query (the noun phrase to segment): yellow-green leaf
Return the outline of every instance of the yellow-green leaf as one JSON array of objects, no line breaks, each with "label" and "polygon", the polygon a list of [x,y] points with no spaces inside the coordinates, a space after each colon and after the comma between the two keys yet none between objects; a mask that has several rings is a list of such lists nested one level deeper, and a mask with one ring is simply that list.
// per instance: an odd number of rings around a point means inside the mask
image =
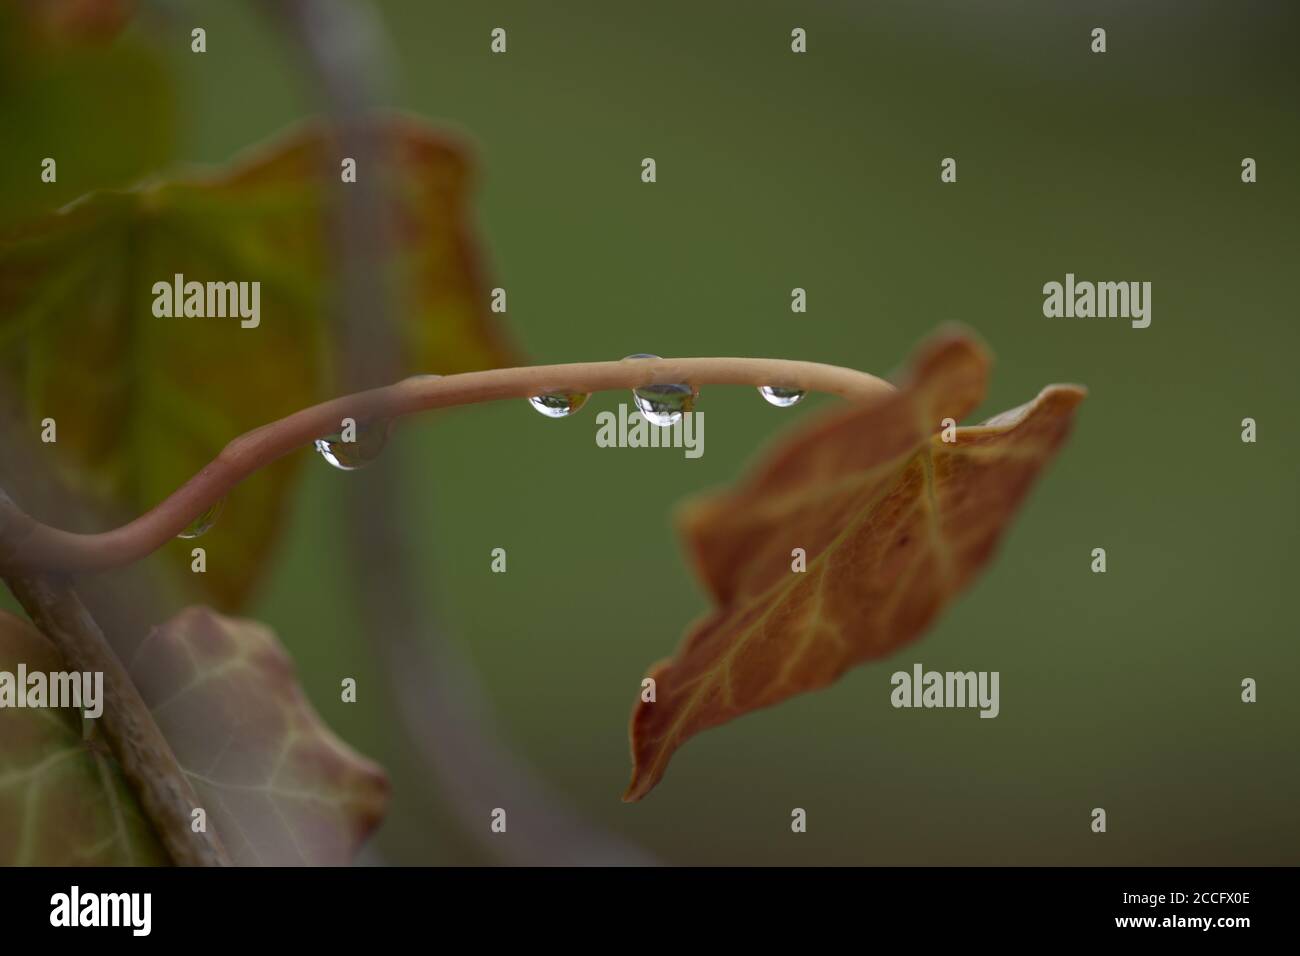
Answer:
[{"label": "yellow-green leaf", "polygon": [[[231,437],[337,393],[330,372],[333,295],[336,281],[334,203],[352,185],[342,181],[338,151],[322,130],[309,127],[264,147],[221,174],[155,182],[132,190],[97,193],[0,238],[0,382],[17,389],[32,432],[48,417],[56,421],[58,442],[51,447],[71,485],[130,515],[150,508],[211,460]],[[387,273],[408,372],[452,373],[511,363],[513,354],[492,322],[466,225],[469,164],[461,150],[414,120],[391,119],[375,129],[387,160],[383,170],[359,170],[378,179],[392,210]],[[264,469],[237,488],[203,544],[209,551],[206,574],[185,576],[221,607],[238,607],[258,579],[282,518],[284,497],[301,454]],[[238,317],[163,317],[154,313],[164,285],[178,275],[187,283],[259,282],[258,322]],[[189,571],[189,542],[173,551],[175,566]]]},{"label": "yellow-green leaf", "polygon": [[[124,186],[170,160],[174,152],[176,101],[173,81],[160,53],[137,34],[120,34],[134,7],[128,0],[12,2],[0,2],[0,128],[5,134],[0,156],[0,225],[8,225],[40,212],[54,210],[91,189]],[[54,159],[52,182],[43,162]]]}]

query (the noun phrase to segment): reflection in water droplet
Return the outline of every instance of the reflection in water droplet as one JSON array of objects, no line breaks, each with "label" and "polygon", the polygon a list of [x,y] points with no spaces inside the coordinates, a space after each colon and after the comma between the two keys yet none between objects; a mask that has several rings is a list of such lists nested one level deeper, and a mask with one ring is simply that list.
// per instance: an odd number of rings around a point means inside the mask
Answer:
[{"label": "reflection in water droplet", "polygon": [[543,415],[552,418],[559,418],[566,417],[576,412],[584,406],[590,396],[586,393],[550,392],[528,398],[531,406]]},{"label": "reflection in water droplet", "polygon": [[224,503],[224,497],[213,504],[199,515],[182,531],[176,536],[181,539],[193,539],[201,536],[211,529],[222,510]]},{"label": "reflection in water droplet", "polygon": [[[681,420],[682,414],[692,412],[697,394],[694,388],[688,384],[670,384],[650,384],[633,389],[633,398],[637,409],[649,423],[662,427],[672,426]],[[638,353],[628,356],[623,360],[656,359],[660,357],[647,353]]]},{"label": "reflection in water droplet", "polygon": [[315,448],[328,463],[338,469],[348,471],[360,468],[376,459],[386,444],[392,423],[385,421],[372,423],[357,425],[354,441],[344,441],[341,433],[318,439],[314,443]]},{"label": "reflection in water droplet", "polygon": [[805,397],[805,391],[801,389],[785,388],[777,386],[761,386],[758,390],[763,397],[768,403],[777,407],[789,407],[799,403]]}]

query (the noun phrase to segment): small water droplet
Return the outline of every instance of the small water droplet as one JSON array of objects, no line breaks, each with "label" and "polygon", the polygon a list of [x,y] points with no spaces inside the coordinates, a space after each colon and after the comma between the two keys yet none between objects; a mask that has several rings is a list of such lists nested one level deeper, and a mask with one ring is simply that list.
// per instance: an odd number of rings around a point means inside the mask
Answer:
[{"label": "small water droplet", "polygon": [[338,469],[348,471],[360,468],[375,460],[386,445],[391,426],[390,422],[383,421],[367,424],[357,424],[354,441],[344,441],[341,433],[317,439],[313,446],[329,464]]},{"label": "small water droplet", "polygon": [[198,538],[211,529],[222,510],[224,503],[224,498],[218,500],[199,515],[182,531],[176,537],[187,540]]},{"label": "small water droplet", "polygon": [[[683,414],[692,412],[697,393],[690,384],[650,384],[633,389],[633,399],[637,409],[649,423],[662,427],[669,427],[681,420]],[[623,360],[656,359],[661,357],[647,353],[637,353],[627,356]]]},{"label": "small water droplet", "polygon": [[562,418],[573,414],[584,406],[590,396],[586,393],[550,392],[528,398],[529,404],[542,415],[552,418]]},{"label": "small water droplet", "polygon": [[787,388],[776,386],[761,386],[758,390],[764,399],[770,404],[777,407],[789,407],[799,403],[804,397],[806,393],[801,389]]}]

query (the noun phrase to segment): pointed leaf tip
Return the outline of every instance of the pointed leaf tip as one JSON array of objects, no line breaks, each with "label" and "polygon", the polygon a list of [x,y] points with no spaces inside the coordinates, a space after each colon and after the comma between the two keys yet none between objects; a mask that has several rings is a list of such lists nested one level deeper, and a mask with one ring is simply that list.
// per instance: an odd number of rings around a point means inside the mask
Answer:
[{"label": "pointed leaf tip", "polygon": [[[681,525],[695,564],[718,606],[690,628],[675,657],[652,668],[658,700],[636,703],[629,727],[634,770],[623,800],[639,801],[659,782],[673,753],[691,736],[749,712],[828,685],[852,666],[887,655],[919,636],[988,561],[1025,495],[1067,436],[1084,388],[1070,385],[1048,386],[1032,401],[980,425],[955,429],[955,442],[943,441],[943,419],[962,420],[982,401],[990,362],[988,352],[970,337],[951,330],[923,344],[897,392],[875,403],[845,406],[810,422],[779,444],[736,488],[695,501],[682,510]],[[793,571],[790,555],[796,546],[806,552],[806,571]]]}]

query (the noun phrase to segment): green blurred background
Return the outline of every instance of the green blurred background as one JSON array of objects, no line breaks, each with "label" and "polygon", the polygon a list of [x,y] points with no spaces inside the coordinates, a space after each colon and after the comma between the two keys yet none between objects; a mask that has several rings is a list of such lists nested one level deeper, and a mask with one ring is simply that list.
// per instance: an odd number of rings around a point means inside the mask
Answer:
[{"label": "green blurred background", "polygon": [[[743,387],[705,390],[706,454],[596,448],[594,413],[628,399],[600,394],[577,419],[547,422],[519,402],[481,406],[413,422],[389,451],[402,460],[409,538],[430,605],[476,666],[504,739],[586,818],[669,862],[691,864],[1298,863],[1297,634],[1289,594],[1297,575],[1297,299],[1297,16],[1291,3],[558,3],[393,3],[378,4],[391,48],[392,102],[462,133],[478,154],[477,224],[492,282],[509,290],[508,329],[533,363],[610,359],[629,354],[786,356],[891,372],[939,322],[964,321],[988,341],[998,360],[982,418],[1029,399],[1047,382],[1078,381],[1091,388],[1073,439],[1046,474],[985,573],[920,642],[816,692],[700,735],[676,756],[662,784],[640,805],[619,802],[629,769],[626,722],[646,667],[671,651],[707,601],[683,562],[670,515],[684,496],[734,479],[771,436],[824,402],[776,411]],[[372,862],[490,863],[492,844],[463,833],[400,745],[352,590],[338,515],[349,476],[310,462],[272,573],[248,613],[272,625],[295,655],[307,694],[344,739],[392,768],[398,787]],[[177,43],[182,159],[217,164],[317,108],[299,65],[253,3],[172,4],[177,24],[208,29],[206,56]],[[889,675],[919,660],[928,668],[1001,671],[1001,715],[891,709]],[[1152,281],[1153,324],[1142,331],[1121,320],[1046,320],[1040,287],[1069,272],[1082,279]],[[338,702],[341,676],[361,678],[360,703]],[[509,53],[489,53],[489,30],[508,29]],[[508,549],[509,573],[488,572],[493,547]],[[958,183],[940,184],[939,160],[957,158]],[[808,289],[808,314],[790,313],[790,289]],[[1109,573],[1089,573],[1092,548],[1107,548]],[[1259,183],[1240,183],[1242,157],[1259,161]],[[1107,808],[1109,833],[1089,831],[1091,808]],[[1092,27],[1108,29],[1108,53],[1089,52]],[[792,27],[807,29],[809,53],[789,52]],[[791,807],[808,810],[808,833],[790,833]],[[1258,679],[1259,703],[1240,703],[1240,681]],[[1244,416],[1259,421],[1258,444],[1239,441]],[[657,159],[658,183],[639,182],[644,156]]]}]

